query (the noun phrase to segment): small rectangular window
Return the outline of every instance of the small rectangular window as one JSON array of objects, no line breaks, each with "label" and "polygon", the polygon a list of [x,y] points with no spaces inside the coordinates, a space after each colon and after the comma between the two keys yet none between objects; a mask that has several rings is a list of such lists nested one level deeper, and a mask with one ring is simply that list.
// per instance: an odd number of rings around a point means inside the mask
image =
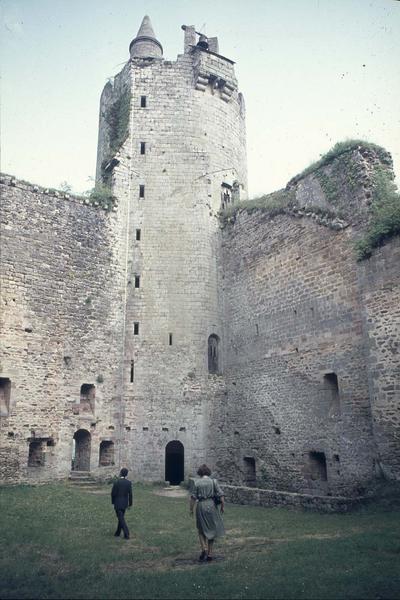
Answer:
[{"label": "small rectangular window", "polygon": [[147,97],[145,96],[141,96],[140,105],[142,107],[146,107],[147,105]]},{"label": "small rectangular window", "polygon": [[146,150],[146,143],[144,142],[140,142],[140,154],[143,155],[145,154]]},{"label": "small rectangular window", "polygon": [[140,276],[135,276],[135,288],[140,288]]},{"label": "small rectangular window", "polygon": [[136,229],[136,240],[139,241],[141,240],[141,229]]},{"label": "small rectangular window", "polygon": [[135,361],[131,360],[130,377],[130,382],[133,383],[134,381],[134,362]]},{"label": "small rectangular window", "polygon": [[138,322],[134,322],[134,335],[139,335],[139,324]]},{"label": "small rectangular window", "polygon": [[170,333],[169,336],[169,344],[171,347],[172,343],[172,333]]},{"label": "small rectangular window", "polygon": [[139,196],[140,198],[144,198],[145,186],[143,185],[139,185]]}]

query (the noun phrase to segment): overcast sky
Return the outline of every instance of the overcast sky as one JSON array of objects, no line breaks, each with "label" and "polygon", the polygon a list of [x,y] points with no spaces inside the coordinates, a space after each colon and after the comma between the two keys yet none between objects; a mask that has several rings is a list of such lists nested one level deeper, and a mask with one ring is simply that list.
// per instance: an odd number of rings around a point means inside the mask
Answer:
[{"label": "overcast sky", "polygon": [[95,173],[99,98],[107,78],[116,74],[129,56],[129,43],[135,36],[144,15],[149,14],[166,59],[173,60],[183,51],[182,24],[193,25],[210,36],[218,35],[221,54],[235,61],[239,86],[246,100],[249,184],[251,197],[284,187],[289,179],[329,149],[335,142],[349,138],[362,138],[384,146],[393,154],[398,182],[400,174],[400,1],[394,0],[191,0],[2,0],[1,50],[2,62],[2,171],[45,186],[57,187],[66,180],[77,193],[94,186],[90,179]]}]

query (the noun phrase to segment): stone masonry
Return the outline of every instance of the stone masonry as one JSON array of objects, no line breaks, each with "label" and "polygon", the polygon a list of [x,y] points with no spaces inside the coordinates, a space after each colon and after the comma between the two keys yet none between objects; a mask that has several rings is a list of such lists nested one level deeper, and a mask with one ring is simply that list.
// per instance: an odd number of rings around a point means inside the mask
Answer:
[{"label": "stone masonry", "polygon": [[244,208],[223,222],[219,213],[247,198],[245,110],[231,60],[219,54],[218,39],[198,35],[193,26],[184,26],[184,53],[167,62],[147,16],[129,47],[130,58],[119,74],[104,87],[100,103],[97,184],[111,190],[116,201],[110,206],[25,183],[6,175],[1,178],[2,202],[0,419],[2,482],[41,481],[67,477],[71,468],[105,477],[126,465],[134,479],[176,483],[193,475],[199,462],[208,462],[223,482],[247,487],[241,495],[229,489],[233,498],[268,489],[306,495],[356,496],[364,493],[376,477],[400,478],[399,347],[399,242],[393,239],[363,263],[356,262],[353,245],[369,220],[373,168],[391,169],[390,157],[363,147],[306,175],[294,178],[286,187],[292,201],[279,213]]}]

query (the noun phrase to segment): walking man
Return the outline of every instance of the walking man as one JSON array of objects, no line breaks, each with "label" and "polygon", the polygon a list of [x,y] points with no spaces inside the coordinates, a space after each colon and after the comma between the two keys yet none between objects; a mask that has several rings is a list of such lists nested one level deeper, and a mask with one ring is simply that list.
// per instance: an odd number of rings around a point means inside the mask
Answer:
[{"label": "walking man", "polygon": [[125,509],[132,506],[132,483],[126,478],[128,474],[128,469],[122,468],[120,472],[120,478],[113,485],[111,493],[111,500],[115,510],[118,520],[118,524],[117,529],[114,535],[119,538],[122,529],[124,533],[124,538],[129,540],[129,530],[125,520]]}]

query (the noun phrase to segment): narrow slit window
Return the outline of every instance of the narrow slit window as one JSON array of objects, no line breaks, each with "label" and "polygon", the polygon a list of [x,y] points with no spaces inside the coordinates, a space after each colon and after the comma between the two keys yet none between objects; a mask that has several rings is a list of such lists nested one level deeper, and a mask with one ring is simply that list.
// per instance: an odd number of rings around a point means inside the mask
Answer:
[{"label": "narrow slit window", "polygon": [[141,229],[136,229],[136,240],[139,241],[141,240]]},{"label": "narrow slit window", "polygon": [[147,105],[147,97],[145,96],[141,96],[140,105],[142,107],[146,107]]},{"label": "narrow slit window", "polygon": [[140,276],[136,275],[138,276],[135,276],[135,288],[140,288]]},{"label": "narrow slit window", "polygon": [[144,142],[140,142],[140,154],[143,155],[146,153],[146,143]]},{"label": "narrow slit window", "polygon": [[135,361],[131,360],[130,373],[130,382],[133,383],[134,381],[134,362]]},{"label": "narrow slit window", "polygon": [[134,335],[139,335],[139,322],[135,322],[134,325]]},{"label": "narrow slit window", "polygon": [[143,185],[139,185],[139,196],[140,198],[144,198],[145,192],[145,186]]},{"label": "narrow slit window", "polygon": [[172,333],[169,333],[169,344],[171,347],[173,339]]}]

